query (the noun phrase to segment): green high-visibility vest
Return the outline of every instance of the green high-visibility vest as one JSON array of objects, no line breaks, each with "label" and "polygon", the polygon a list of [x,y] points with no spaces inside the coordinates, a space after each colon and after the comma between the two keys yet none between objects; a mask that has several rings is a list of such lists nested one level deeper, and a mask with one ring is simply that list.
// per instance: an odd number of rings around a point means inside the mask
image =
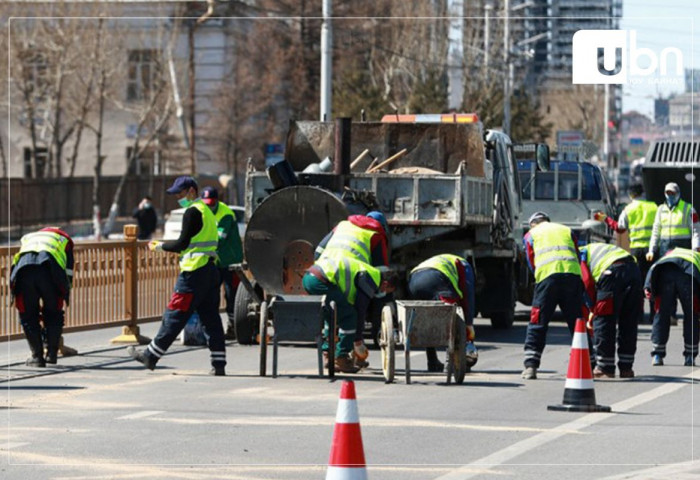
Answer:
[{"label": "green high-visibility vest", "polygon": [[329,241],[325,247],[324,253],[339,250],[358,260],[371,264],[371,239],[374,232],[362,228],[346,220],[339,223],[336,227]]},{"label": "green high-visibility vest", "polygon": [[571,237],[571,231],[567,226],[549,222],[543,222],[531,229],[530,233],[533,240],[533,245],[535,260],[535,279],[537,284],[554,273],[569,273],[580,275],[581,271],[574,244]]},{"label": "green high-visibility vest", "polygon": [[660,220],[660,239],[669,240],[691,239],[690,219],[691,211],[691,205],[681,200],[672,211],[665,203],[658,207]]},{"label": "green high-visibility vest", "polygon": [[604,271],[608,269],[614,262],[629,257],[636,261],[628,252],[621,248],[614,245],[601,243],[591,243],[581,249],[583,252],[587,252],[587,263],[593,277],[597,283]]},{"label": "green high-visibility vest", "polygon": [[328,254],[324,253],[314,264],[321,270],[328,281],[337,286],[347,299],[349,304],[354,305],[357,295],[357,288],[355,284],[355,277],[362,272],[367,272],[378,287],[381,283],[381,274],[378,269],[366,263],[346,255],[337,252]]},{"label": "green high-visibility vest", "polygon": [[[218,239],[217,254],[219,259],[220,265],[226,266],[242,261],[242,245],[237,225],[235,213],[226,205],[218,201],[216,213],[214,215],[216,222]],[[230,217],[232,228],[230,233],[225,238],[220,235],[223,233],[223,228],[219,226],[225,217]]]},{"label": "green high-visibility vest", "polygon": [[628,227],[630,242],[630,248],[648,248],[651,239],[652,231],[657,209],[657,205],[653,202],[645,200],[633,200],[624,210],[628,220]]},{"label": "green high-visibility vest", "polygon": [[696,270],[700,273],[700,252],[696,252],[692,250],[683,248],[674,248],[656,263],[663,263],[663,262],[673,258],[679,258],[684,260],[694,265]]},{"label": "green high-visibility vest", "polygon": [[433,269],[437,270],[447,277],[457,293],[463,299],[464,294],[459,287],[459,277],[456,265],[457,261],[465,262],[466,260],[458,256],[450,254],[441,254],[430,258],[422,262],[411,271],[411,275],[417,271],[428,269]]},{"label": "green high-visibility vest", "polygon": [[21,239],[21,246],[19,252],[13,256],[13,265],[17,264],[20,258],[24,253],[31,252],[40,252],[44,251],[50,254],[56,261],[61,268],[65,270],[67,261],[66,248],[70,240],[58,233],[47,231],[39,231],[24,235]]},{"label": "green high-visibility vest", "polygon": [[206,265],[210,259],[217,259],[216,249],[218,244],[217,221],[208,206],[199,199],[191,204],[189,208],[195,208],[201,213],[203,225],[201,229],[191,240],[187,248],[181,252],[179,261],[180,271],[194,271]]}]

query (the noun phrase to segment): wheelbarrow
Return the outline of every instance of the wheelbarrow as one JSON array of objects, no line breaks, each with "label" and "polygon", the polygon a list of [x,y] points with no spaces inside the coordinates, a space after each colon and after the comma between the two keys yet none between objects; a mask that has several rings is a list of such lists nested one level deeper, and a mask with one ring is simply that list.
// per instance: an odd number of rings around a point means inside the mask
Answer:
[{"label": "wheelbarrow", "polygon": [[395,307],[388,305],[383,307],[379,339],[383,373],[386,383],[393,383],[395,375],[395,352],[397,346],[404,345],[406,383],[411,384],[411,369],[410,354],[412,348],[447,347],[448,358],[447,367],[447,383],[451,384],[452,377],[457,384],[462,384],[467,370],[466,345],[466,329],[464,321],[456,312],[456,306],[437,301],[409,300],[396,300]]},{"label": "wheelbarrow", "polygon": [[[335,302],[331,302],[329,306],[325,306],[325,297],[315,296],[289,295],[291,296],[273,296],[269,302],[263,301],[260,306],[260,321],[259,325],[260,337],[259,345],[260,353],[259,376],[267,376],[267,359],[268,339],[272,341],[272,376],[276,379],[278,370],[278,346],[280,341],[301,342],[315,342],[316,346],[319,377],[323,377],[322,338],[324,312],[330,319],[329,324],[331,333],[335,331],[336,317],[336,310]],[[335,348],[334,335],[330,335],[329,342],[329,378],[334,378],[334,358]]]}]

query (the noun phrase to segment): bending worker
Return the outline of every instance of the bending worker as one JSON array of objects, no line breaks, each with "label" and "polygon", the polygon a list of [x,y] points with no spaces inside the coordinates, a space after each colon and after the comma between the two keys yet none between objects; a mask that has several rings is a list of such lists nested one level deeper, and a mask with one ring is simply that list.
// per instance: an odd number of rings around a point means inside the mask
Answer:
[{"label": "bending worker", "polygon": [[[438,300],[446,303],[459,305],[462,309],[466,326],[467,349],[469,353],[467,357],[467,363],[469,367],[473,366],[476,362],[478,355],[473,345],[475,334],[473,324],[475,296],[474,292],[475,282],[473,269],[466,259],[452,254],[440,254],[432,257],[421,263],[410,272],[408,287],[410,298],[416,300]],[[442,372],[445,366],[438,360],[435,347],[426,348],[427,366],[429,372]]]},{"label": "bending worker", "polygon": [[218,190],[212,187],[205,187],[202,191],[202,200],[211,210],[217,223],[218,243],[216,251],[218,259],[218,267],[220,275],[220,284],[223,283],[226,303],[226,311],[228,321],[225,338],[230,339],[235,339],[234,304],[236,292],[240,282],[238,276],[228,267],[242,261],[243,257],[242,245],[235,214],[228,206],[218,200]]},{"label": "bending worker", "polygon": [[[365,215],[351,215],[345,220],[340,222],[320,243],[315,250],[314,259],[318,260],[323,253],[337,252],[376,267],[388,267],[388,225],[385,217],[380,211],[372,211]],[[369,352],[363,340],[364,320],[357,328],[354,345],[354,349],[351,356],[356,365],[362,368],[369,366],[368,360]]]},{"label": "bending worker", "polygon": [[[370,300],[378,292],[389,292],[394,290],[389,278],[389,272],[380,270],[368,264],[336,251],[324,253],[307,271],[302,280],[303,287],[310,295],[325,295],[326,307],[334,300],[337,308],[338,334],[339,339],[335,352],[335,367],[338,371],[346,373],[356,373],[361,367],[357,365],[350,356],[354,346],[356,331],[359,325],[364,325],[365,316]],[[324,357],[328,358],[328,338],[335,333],[329,331],[328,319],[324,318],[325,325],[323,350]],[[323,309],[325,318],[327,309]]]},{"label": "bending worker", "polygon": [[171,242],[151,241],[148,248],[152,251],[163,251],[179,253],[180,274],[177,279],[172,296],[163,315],[162,323],[157,334],[144,351],[137,350],[132,346],[127,349],[129,355],[152,371],[158,362],[185,326],[193,312],[197,311],[207,336],[212,368],[210,375],[225,376],[226,354],[223,328],[219,312],[220,290],[219,272],[215,264],[218,239],[216,220],[209,207],[198,198],[198,187],[195,180],[188,176],[180,176],[166,192],[177,196],[180,206],[187,209],[183,215],[181,233],[178,239]]},{"label": "bending worker", "polygon": [[700,253],[692,250],[681,248],[674,248],[652,266],[646,278],[644,289],[647,296],[654,299],[656,313],[653,321],[651,338],[652,342],[652,366],[661,366],[666,355],[666,347],[669,337],[671,312],[679,300],[684,313],[683,330],[684,348],[683,352],[685,366],[695,366],[695,358],[698,354],[698,345],[700,337]]},{"label": "bending worker", "polygon": [[[641,184],[634,184],[630,186],[629,192],[632,202],[625,207],[617,222],[602,212],[594,213],[594,219],[605,222],[609,227],[618,233],[629,232],[630,252],[636,260],[642,279],[645,279],[651,264],[647,259],[654,222],[657,210],[656,204],[643,198],[644,191]],[[650,307],[650,315],[653,315],[653,309]]]},{"label": "bending worker", "polygon": [[634,378],[633,364],[636,350],[638,323],[643,314],[643,293],[641,276],[634,257],[625,250],[614,245],[601,243],[591,243],[581,249],[581,269],[583,281],[590,301],[594,305],[593,312],[594,346],[596,365],[592,375],[596,378],[615,378],[615,349],[617,341],[618,366],[620,378]]},{"label": "bending worker", "polygon": [[576,319],[582,314],[582,294],[583,287],[579,262],[579,255],[576,238],[570,229],[563,225],[550,222],[549,216],[543,212],[536,212],[529,219],[530,230],[526,234],[523,241],[527,254],[528,264],[535,276],[535,286],[531,312],[524,346],[525,356],[522,379],[536,379],[546,341],[547,327],[558,305],[573,336]]},{"label": "bending worker", "polygon": [[[26,360],[26,365],[36,367],[45,367],[47,363],[56,364],[59,346],[64,324],[63,304],[68,305],[73,275],[74,258],[73,253],[73,241],[67,233],[55,227],[48,227],[21,237],[21,246],[19,252],[14,255],[10,275],[10,287],[25,335],[30,348],[31,356]],[[40,312],[43,316],[47,348],[47,353],[45,358],[40,321]]]}]

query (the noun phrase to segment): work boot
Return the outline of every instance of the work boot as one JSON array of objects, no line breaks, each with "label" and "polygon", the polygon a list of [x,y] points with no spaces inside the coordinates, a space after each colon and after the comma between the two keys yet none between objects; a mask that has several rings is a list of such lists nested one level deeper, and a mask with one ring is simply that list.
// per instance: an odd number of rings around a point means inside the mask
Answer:
[{"label": "work boot", "polygon": [[53,351],[48,351],[45,358],[45,362],[48,364],[57,364],[57,352]]},{"label": "work boot", "polygon": [[235,340],[236,338],[236,334],[235,329],[231,326],[229,325],[226,330],[225,335],[225,339],[228,340]]},{"label": "work boot", "polygon": [[636,377],[634,371],[630,368],[631,369],[620,369],[619,376],[621,378],[632,378]]},{"label": "work boot", "polygon": [[695,358],[691,355],[686,355],[685,357],[684,366],[695,366]]},{"label": "work boot", "polygon": [[615,378],[615,376],[614,372],[605,371],[600,368],[601,367],[596,367],[593,371],[593,377],[596,378]]},{"label": "work boot", "polygon": [[42,356],[33,356],[35,355],[28,357],[25,363],[27,366],[34,367],[46,367],[46,363],[45,360]]},{"label": "work boot", "polygon": [[444,371],[444,364],[438,360],[436,359],[429,359],[428,361],[427,368],[428,372],[430,372],[439,373]]},{"label": "work boot", "polygon": [[537,368],[535,367],[526,367],[523,371],[521,375],[522,379],[530,380],[537,379]]},{"label": "work boot", "polygon": [[652,360],[652,366],[663,366],[664,364],[663,357],[662,359],[661,355],[655,354],[657,355],[653,355]]},{"label": "work boot", "polygon": [[352,360],[349,355],[343,355],[335,358],[335,370],[344,373],[356,373],[361,369],[356,366]]},{"label": "work boot", "polygon": [[369,355],[369,352],[366,346],[363,343],[354,345],[353,352],[351,352],[351,357],[355,365],[359,368],[365,368],[369,366],[367,359]]},{"label": "work boot", "polygon": [[225,367],[214,367],[210,370],[209,375],[216,376],[224,376],[226,375],[225,371]]},{"label": "work boot", "polygon": [[156,363],[157,362],[153,361],[142,351],[137,350],[134,346],[128,346],[127,349],[127,353],[135,360],[139,362],[143,365],[150,370],[154,370]]}]

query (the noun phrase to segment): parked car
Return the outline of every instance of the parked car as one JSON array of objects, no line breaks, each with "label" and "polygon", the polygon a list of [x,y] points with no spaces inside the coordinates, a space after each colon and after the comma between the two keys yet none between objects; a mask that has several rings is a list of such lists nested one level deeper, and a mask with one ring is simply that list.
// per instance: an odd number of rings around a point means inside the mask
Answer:
[{"label": "parked car", "polygon": [[[182,224],[182,217],[186,208],[179,208],[171,211],[165,223],[163,239],[166,240],[173,240],[179,238]],[[243,239],[246,227],[245,218],[245,210],[243,206],[229,205],[229,206],[236,216],[240,238]]]}]

